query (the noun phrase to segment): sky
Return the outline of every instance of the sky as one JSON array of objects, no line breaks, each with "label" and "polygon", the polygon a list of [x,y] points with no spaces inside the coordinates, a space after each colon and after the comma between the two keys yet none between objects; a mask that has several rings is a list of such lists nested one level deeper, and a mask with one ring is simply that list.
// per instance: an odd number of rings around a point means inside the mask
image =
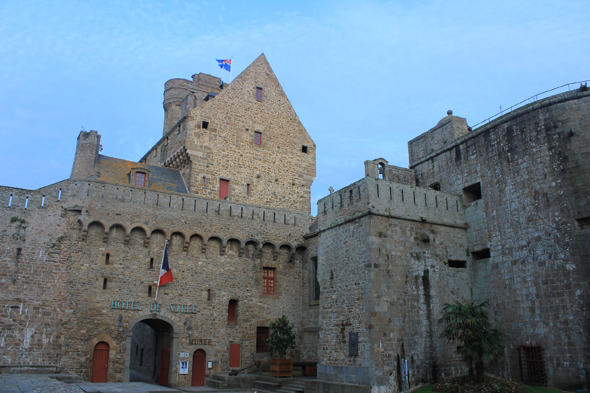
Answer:
[{"label": "sky", "polygon": [[34,190],[70,177],[77,137],[81,130],[96,130],[102,135],[103,155],[138,161],[162,135],[164,113],[162,105],[164,83],[171,78],[189,78],[200,71],[229,80],[229,73],[217,67],[216,59],[233,58],[234,78],[263,52],[304,126],[317,145],[316,157],[317,173],[312,189],[312,211],[315,215],[317,200],[328,194],[328,188],[340,189],[364,176],[364,161],[382,157],[397,166],[408,167],[407,142],[436,125],[449,109],[473,125],[533,95],[569,83],[590,79],[590,30],[588,26],[589,0],[547,1],[360,1],[289,1],[152,1],[0,0],[0,185]]}]

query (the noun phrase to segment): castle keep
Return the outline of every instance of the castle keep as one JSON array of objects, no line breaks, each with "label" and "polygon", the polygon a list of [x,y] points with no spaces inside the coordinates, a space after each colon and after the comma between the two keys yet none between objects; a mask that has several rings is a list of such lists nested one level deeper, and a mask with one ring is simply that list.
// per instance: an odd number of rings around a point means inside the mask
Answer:
[{"label": "castle keep", "polygon": [[[166,386],[221,385],[213,376],[250,365],[255,359],[267,362],[265,340],[270,322],[286,314],[298,333],[295,361],[317,363],[317,378],[306,381],[307,392],[358,391],[393,392],[402,391],[401,359],[408,359],[409,386],[466,371],[457,350],[458,343],[439,339],[442,305],[448,302],[488,301],[492,324],[506,335],[506,358],[492,371],[507,378],[559,387],[581,386],[590,360],[589,314],[590,248],[590,92],[583,88],[529,104],[474,130],[450,112],[433,128],[409,142],[409,169],[392,166],[383,157],[365,162],[365,177],[318,200],[318,217],[310,216],[310,188],[315,176],[315,144],[302,125],[263,54],[228,85],[211,75],[195,74],[191,80],[171,79],[164,90],[164,128],[162,137],[137,163],[100,154],[101,136],[95,131],[79,133],[71,178],[34,191],[0,186],[1,262],[0,366],[4,372],[45,367],[78,374],[88,381],[150,380]],[[175,281],[160,287],[156,301],[156,284],[165,241]],[[188,361],[188,372],[180,369]]]}]

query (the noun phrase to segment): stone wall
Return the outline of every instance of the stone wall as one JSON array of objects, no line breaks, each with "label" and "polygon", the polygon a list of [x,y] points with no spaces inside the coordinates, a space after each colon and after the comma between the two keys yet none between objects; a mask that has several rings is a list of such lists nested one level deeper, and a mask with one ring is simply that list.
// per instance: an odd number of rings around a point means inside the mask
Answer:
[{"label": "stone wall", "polygon": [[[444,302],[470,301],[470,279],[466,262],[467,241],[465,219],[461,196],[367,177],[318,201],[318,256],[320,263],[320,280],[322,293],[320,313],[320,340],[318,378],[325,381],[368,385],[390,392],[401,390],[400,359],[408,358],[411,386],[442,376],[455,374],[464,370],[455,346],[439,339],[440,329],[438,323]],[[349,356],[349,333],[359,333],[359,356]]]},{"label": "stone wall", "polygon": [[[183,116],[140,161],[153,165],[164,165],[181,169],[191,194],[215,199],[219,198],[220,179],[229,180],[229,200],[310,213],[310,187],[315,177],[315,144],[301,123],[264,56],[261,55],[229,85],[225,86],[216,97],[196,107]],[[261,143],[256,145],[254,137],[255,132],[261,133]],[[256,98],[256,88],[262,88],[262,97],[259,102]]]},{"label": "stone wall", "polygon": [[418,183],[422,187],[438,181],[442,190],[454,193],[461,193],[473,199],[469,186],[480,184],[481,197],[466,203],[466,214],[473,279],[473,294],[476,301],[490,301],[489,308],[494,325],[506,334],[508,359],[498,372],[512,379],[519,379],[518,344],[534,341],[545,349],[545,364],[549,385],[563,387],[579,384],[583,370],[590,362],[590,336],[587,328],[590,306],[589,282],[590,232],[584,223],[590,215],[590,92],[579,90],[550,97],[514,111],[453,141],[429,156],[411,156]]}]

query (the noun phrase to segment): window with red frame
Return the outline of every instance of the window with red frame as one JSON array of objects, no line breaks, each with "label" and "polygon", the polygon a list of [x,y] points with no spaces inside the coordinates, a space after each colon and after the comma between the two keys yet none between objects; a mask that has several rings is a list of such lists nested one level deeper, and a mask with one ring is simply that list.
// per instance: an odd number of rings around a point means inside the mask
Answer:
[{"label": "window with red frame", "polygon": [[267,353],[267,345],[266,341],[269,337],[269,328],[267,327],[257,327],[256,348],[256,353]]},{"label": "window with red frame", "polygon": [[254,143],[257,145],[261,145],[261,133],[259,132],[255,132],[254,135]]},{"label": "window with red frame", "polygon": [[275,291],[275,268],[265,268],[267,267],[263,268],[263,294],[268,295],[274,295]]},{"label": "window with red frame", "polygon": [[229,301],[228,308],[228,319],[227,323],[230,324],[235,324],[236,319],[236,315],[237,301],[233,299]]},{"label": "window with red frame", "polygon": [[260,87],[256,87],[256,100],[258,101],[262,101],[262,92],[264,90]]},{"label": "window with red frame", "polygon": [[145,180],[146,176],[145,173],[140,172],[136,172],[135,175],[135,186],[145,187]]}]

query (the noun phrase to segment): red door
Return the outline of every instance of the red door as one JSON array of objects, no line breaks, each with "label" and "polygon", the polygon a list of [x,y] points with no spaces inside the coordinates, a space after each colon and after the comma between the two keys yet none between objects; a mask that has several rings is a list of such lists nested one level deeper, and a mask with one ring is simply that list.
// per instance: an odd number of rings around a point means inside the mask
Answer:
[{"label": "red door", "polygon": [[162,386],[168,386],[169,367],[170,363],[170,349],[165,347],[161,349],[160,369],[160,373],[159,384]]},{"label": "red door", "polygon": [[219,198],[222,199],[223,199],[228,196],[229,185],[229,181],[227,180],[220,179],[219,194]]},{"label": "red door", "polygon": [[200,349],[195,351],[193,357],[192,380],[192,386],[205,386],[206,361],[206,352]]},{"label": "red door", "polygon": [[240,344],[230,344],[230,367],[232,367],[236,368],[240,367]]},{"label": "red door", "polygon": [[92,370],[91,382],[96,383],[107,382],[108,376],[109,347],[109,345],[105,342],[100,342],[94,347]]}]

